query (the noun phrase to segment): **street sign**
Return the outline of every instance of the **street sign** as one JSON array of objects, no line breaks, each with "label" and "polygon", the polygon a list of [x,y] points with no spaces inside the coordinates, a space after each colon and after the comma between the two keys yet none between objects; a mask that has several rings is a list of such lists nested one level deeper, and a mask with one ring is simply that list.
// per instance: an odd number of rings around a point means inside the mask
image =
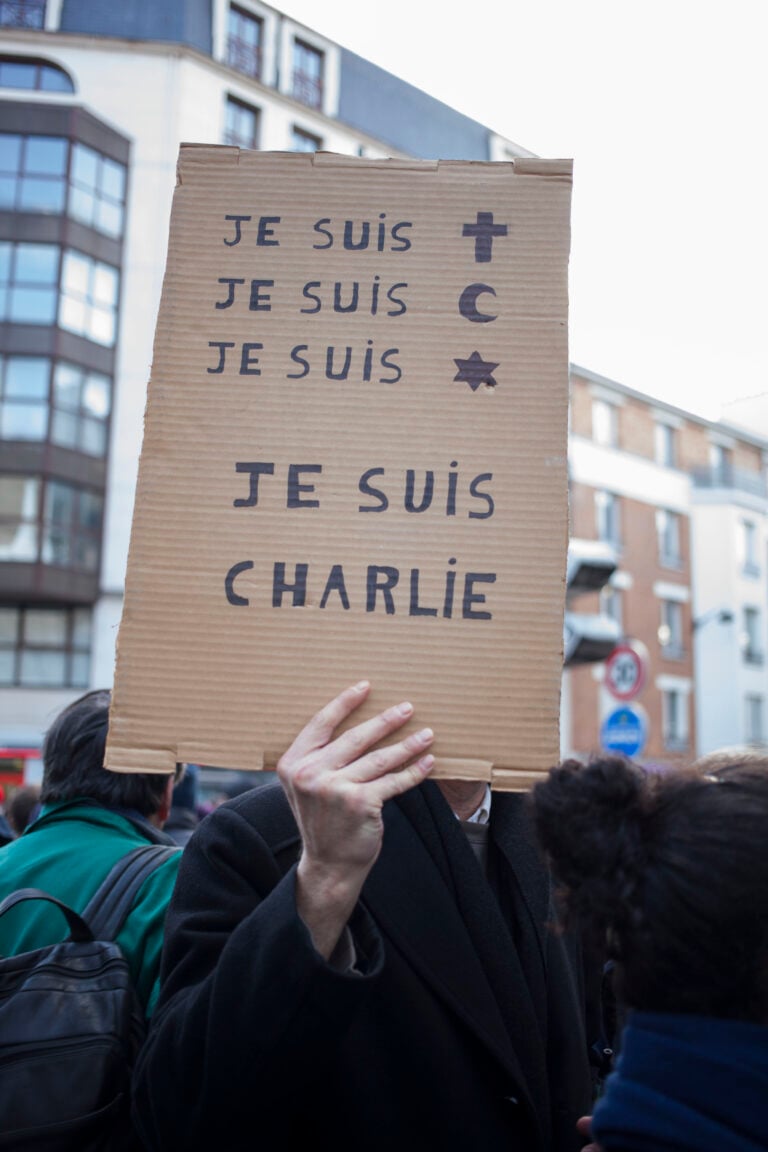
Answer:
[{"label": "street sign", "polygon": [[648,724],[644,712],[638,707],[623,706],[612,711],[603,721],[600,734],[601,746],[605,751],[617,752],[632,758],[642,752],[647,738]]},{"label": "street sign", "polygon": [[606,659],[604,685],[614,697],[621,700],[630,700],[636,697],[644,687],[647,673],[647,654],[643,646],[636,641],[619,644]]}]

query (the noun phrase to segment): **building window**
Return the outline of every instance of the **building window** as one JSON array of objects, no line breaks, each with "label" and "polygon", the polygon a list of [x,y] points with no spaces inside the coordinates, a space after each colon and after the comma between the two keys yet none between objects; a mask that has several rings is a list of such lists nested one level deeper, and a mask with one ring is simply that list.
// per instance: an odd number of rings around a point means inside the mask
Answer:
[{"label": "building window", "polygon": [[7,26],[37,29],[44,29],[46,0],[0,0],[0,26]]},{"label": "building window", "polygon": [[42,481],[40,477],[0,476],[0,561],[33,563],[39,561],[45,564],[95,573],[99,563],[103,500],[101,494],[55,480]]},{"label": "building window", "polygon": [[125,166],[80,143],[73,143],[70,178],[69,213],[72,217],[93,228],[115,238],[122,236],[124,210],[126,173]]},{"label": "building window", "polygon": [[126,171],[125,166],[80,143],[70,144],[66,138],[15,134],[0,134],[0,207],[12,210],[61,214],[66,210],[70,216],[107,235],[116,238],[122,234],[124,214]]},{"label": "building window", "polygon": [[295,99],[313,108],[321,109],[323,92],[323,53],[301,40],[295,38],[293,46],[293,77],[292,94]]},{"label": "building window", "polygon": [[16,211],[47,212],[60,214],[64,211],[66,196],[66,179],[68,144],[64,138],[41,136],[24,136],[12,134],[0,134],[0,208]]},{"label": "building window", "polygon": [[662,692],[663,739],[665,748],[670,751],[687,751],[689,738],[688,711],[688,695],[675,689]]},{"label": "building window", "polygon": [[58,292],[59,250],[57,245],[44,244],[0,242],[0,319],[14,322],[50,325],[55,321]]},{"label": "building window", "polygon": [[612,493],[603,490],[595,491],[595,504],[597,539],[611,543],[617,547],[620,545],[620,510],[619,497]]},{"label": "building window", "polygon": [[111,403],[111,382],[108,377],[64,362],[54,363],[43,357],[0,355],[0,440],[49,441],[98,458],[106,455],[108,426]]},{"label": "building window", "polygon": [[664,509],[657,509],[655,514],[658,549],[658,557],[660,565],[667,567],[679,568],[681,564],[680,518],[677,513]]},{"label": "building window", "polygon": [[62,69],[45,61],[26,57],[0,56],[0,87],[24,90],[74,93],[74,85],[68,74]]},{"label": "building window", "polygon": [[87,688],[89,680],[91,641],[91,611],[85,608],[0,607],[0,684],[36,687],[68,687]]},{"label": "building window", "polygon": [[762,627],[760,609],[746,605],[743,610],[743,633],[741,638],[744,660],[747,664],[762,665],[763,661]]},{"label": "building window", "polygon": [[617,624],[620,634],[623,634],[623,608],[622,595],[620,589],[615,588],[608,584],[600,590],[599,597],[599,607],[600,613],[606,616]]},{"label": "building window", "polygon": [[36,562],[38,555],[38,530],[40,509],[39,504],[41,482],[38,477],[12,476],[0,476],[0,561],[23,563]]},{"label": "building window", "polygon": [[618,410],[616,405],[601,399],[593,399],[592,404],[592,432],[594,441],[604,446],[613,447],[618,446]]},{"label": "building window", "polygon": [[229,96],[226,101],[224,143],[246,149],[258,149],[259,123],[259,111],[254,107]]},{"label": "building window", "polygon": [[229,66],[253,78],[261,77],[262,59],[262,21],[254,15],[231,4],[228,15],[227,62]]},{"label": "building window", "polygon": [[46,485],[41,545],[41,561],[46,564],[91,572],[97,571],[99,557],[103,501],[101,496],[94,492],[51,480]]},{"label": "building window", "polygon": [[291,139],[291,150],[299,152],[316,152],[322,148],[322,139],[293,125]]},{"label": "building window", "polygon": [[683,635],[683,611],[682,606],[678,601],[662,600],[660,604],[661,621],[658,630],[658,637],[662,650],[662,655],[669,659],[680,659],[684,656]]},{"label": "building window", "polygon": [[20,440],[43,441],[48,437],[48,423],[50,362],[46,358],[32,357],[0,357],[0,440]]},{"label": "building window", "polygon": [[108,426],[111,404],[112,381],[104,375],[59,361],[54,368],[52,414],[50,438],[53,443],[96,457],[106,456]]},{"label": "building window", "polygon": [[760,745],[765,742],[764,721],[764,700],[762,696],[756,695],[746,695],[745,700],[745,741],[749,744],[756,744]]},{"label": "building window", "polygon": [[757,526],[752,520],[742,520],[740,527],[740,549],[743,575],[760,576],[760,569],[758,551]]},{"label": "building window", "polygon": [[655,426],[655,456],[656,462],[663,466],[673,468],[677,467],[677,434],[676,429],[667,423],[657,422]]},{"label": "building window", "polygon": [[713,486],[729,486],[731,482],[731,454],[729,449],[720,444],[712,443],[709,448],[710,466],[712,474]]},{"label": "building window", "polygon": [[64,251],[61,282],[61,295],[59,309],[59,325],[63,328],[105,346],[113,346],[116,335],[117,303],[119,276],[115,268],[72,250]]}]

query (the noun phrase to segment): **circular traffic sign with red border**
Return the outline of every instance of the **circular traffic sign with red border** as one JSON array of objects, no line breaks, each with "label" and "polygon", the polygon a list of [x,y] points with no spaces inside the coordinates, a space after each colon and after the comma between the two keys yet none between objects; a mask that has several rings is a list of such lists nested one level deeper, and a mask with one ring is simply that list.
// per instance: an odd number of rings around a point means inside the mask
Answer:
[{"label": "circular traffic sign with red border", "polygon": [[604,683],[609,692],[618,700],[632,700],[642,691],[646,681],[648,661],[644,647],[637,642],[627,642],[617,645],[606,660]]}]

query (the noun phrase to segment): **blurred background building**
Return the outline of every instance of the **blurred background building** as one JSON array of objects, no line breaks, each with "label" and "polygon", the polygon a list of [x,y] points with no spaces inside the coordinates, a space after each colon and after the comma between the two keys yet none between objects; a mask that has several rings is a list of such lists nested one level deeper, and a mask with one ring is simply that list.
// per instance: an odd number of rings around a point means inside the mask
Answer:
[{"label": "blurred background building", "polygon": [[[0,0],[0,780],[37,779],[41,733],[62,706],[89,686],[111,684],[157,307],[162,284],[177,154],[180,142],[223,143],[245,148],[495,161],[533,154],[257,0],[124,0]],[[662,764],[725,744],[765,741],[766,652],[766,437],[700,419],[573,366],[570,455],[573,538],[568,580],[562,727],[563,751],[582,753],[601,747],[606,719],[620,706],[641,716],[645,737],[637,755]],[[617,697],[606,688],[606,659],[622,640],[632,641],[643,662],[643,684],[631,698]]]}]

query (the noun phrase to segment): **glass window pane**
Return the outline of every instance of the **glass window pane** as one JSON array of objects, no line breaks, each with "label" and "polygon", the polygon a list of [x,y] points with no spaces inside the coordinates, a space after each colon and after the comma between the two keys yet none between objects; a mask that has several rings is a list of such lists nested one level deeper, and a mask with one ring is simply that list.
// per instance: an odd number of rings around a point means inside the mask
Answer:
[{"label": "glass window pane", "polygon": [[54,376],[54,403],[56,407],[77,411],[80,403],[80,392],[82,380],[82,371],[68,364],[60,363],[56,365]]},{"label": "glass window pane", "polygon": [[87,491],[80,492],[79,522],[80,526],[87,528],[93,531],[98,531],[101,523],[102,502],[102,498],[94,493]]},{"label": "glass window pane", "polygon": [[0,439],[42,441],[46,439],[48,420],[48,405],[43,405],[5,401],[0,408]]},{"label": "glass window pane", "polygon": [[76,653],[71,656],[71,671],[70,682],[73,687],[85,688],[88,686],[90,670],[90,655],[87,653]]},{"label": "glass window pane", "polygon": [[117,237],[121,234],[123,222],[123,212],[121,207],[106,201],[101,201],[96,204],[95,227],[112,237]]},{"label": "glass window pane", "polygon": [[9,357],[7,362],[5,380],[5,396],[14,398],[47,399],[48,395],[48,384],[49,362],[45,357]]},{"label": "glass window pane", "polygon": [[104,456],[106,452],[106,428],[103,422],[83,417],[81,421],[80,434],[80,447],[82,451],[94,456]]},{"label": "glass window pane", "polygon": [[106,158],[102,158],[101,183],[101,192],[115,202],[123,202],[125,191],[125,167],[121,164]]},{"label": "glass window pane", "polygon": [[71,188],[69,199],[69,212],[71,216],[80,221],[90,225],[93,221],[95,213],[95,198],[93,192],[82,189]]},{"label": "glass window pane", "polygon": [[91,269],[91,261],[77,253],[72,251],[67,251],[64,255],[62,279],[62,285],[65,291],[85,297],[88,295]]},{"label": "glass window pane", "polygon": [[61,446],[72,448],[78,448],[78,417],[72,413],[53,410],[52,419],[51,440]]},{"label": "glass window pane", "polygon": [[0,133],[0,171],[7,173],[19,173],[21,166],[21,155],[22,137],[16,134]]},{"label": "glass window pane", "polygon": [[97,178],[99,158],[98,153],[92,149],[77,142],[73,145],[72,160],[72,180],[78,184],[85,186],[91,189],[95,189],[97,182]]},{"label": "glass window pane", "polygon": [[53,324],[55,318],[57,293],[55,289],[42,287],[38,288],[15,287],[10,290],[8,302],[8,319],[23,323]]},{"label": "glass window pane", "polygon": [[58,272],[58,259],[59,251],[57,245],[24,243],[18,245],[16,250],[15,279],[18,283],[33,284],[56,284]]},{"label": "glass window pane", "polygon": [[94,341],[105,346],[111,346],[115,340],[115,317],[113,313],[94,307],[91,312],[87,331],[87,335]]},{"label": "glass window pane", "polygon": [[35,561],[37,557],[37,525],[28,523],[11,524],[0,521],[0,560],[23,562]]},{"label": "glass window pane", "polygon": [[0,281],[7,283],[10,277],[10,268],[12,247],[10,243],[6,242],[0,242]]},{"label": "glass window pane", "polygon": [[63,70],[45,65],[40,68],[40,81],[39,86],[41,90],[63,92],[74,92],[74,87],[70,78]]},{"label": "glass window pane", "polygon": [[15,662],[15,652],[12,650],[0,650],[0,684],[9,685],[14,682]]},{"label": "glass window pane", "polygon": [[21,182],[19,201],[19,208],[30,211],[53,212],[59,213],[63,211],[65,200],[65,188],[63,180],[26,177]]},{"label": "glass window pane", "polygon": [[84,301],[62,296],[60,300],[59,315],[59,323],[61,327],[80,335],[85,334],[87,321],[87,309]]},{"label": "glass window pane", "polygon": [[24,640],[27,645],[65,646],[67,639],[67,614],[65,610],[36,609],[27,609],[25,614],[24,633]]},{"label": "glass window pane", "polygon": [[39,483],[38,477],[3,476],[0,479],[0,516],[21,519],[34,519],[37,515]]},{"label": "glass window pane", "polygon": [[47,520],[57,523],[71,524],[73,520],[75,501],[75,491],[71,486],[51,481],[47,484],[45,516]]},{"label": "glass window pane", "polygon": [[82,400],[83,408],[94,416],[105,418],[109,414],[111,391],[109,378],[92,372],[86,379]]},{"label": "glass window pane", "polygon": [[54,565],[69,566],[71,554],[71,540],[68,529],[55,525],[44,527],[42,540],[41,557],[44,563]]},{"label": "glass window pane", "polygon": [[62,175],[66,172],[67,152],[67,142],[64,138],[37,136],[30,136],[26,141],[25,164],[25,169],[28,173],[56,175]]},{"label": "glass window pane", "polygon": [[25,89],[34,90],[36,86],[36,79],[37,67],[32,64],[24,64],[14,61],[9,61],[0,65],[0,84],[4,86]]},{"label": "glass window pane", "polygon": [[17,178],[10,176],[0,176],[0,207],[7,208],[13,208],[16,202]]},{"label": "glass window pane", "polygon": [[15,644],[18,638],[19,610],[15,608],[4,607],[0,607],[0,643],[7,644]]},{"label": "glass window pane", "polygon": [[93,285],[93,300],[104,305],[113,306],[116,302],[117,297],[118,279],[116,270],[105,264],[96,264],[94,268]]},{"label": "glass window pane", "polygon": [[96,542],[86,537],[76,537],[74,541],[74,563],[76,567],[92,572],[96,570],[98,565],[98,546]]},{"label": "glass window pane", "polygon": [[66,683],[66,658],[64,652],[41,650],[22,650],[21,657],[20,682],[25,685],[45,686],[62,685]]},{"label": "glass window pane", "polygon": [[75,609],[73,615],[73,647],[81,649],[89,649],[91,640],[91,613],[89,609]]}]

